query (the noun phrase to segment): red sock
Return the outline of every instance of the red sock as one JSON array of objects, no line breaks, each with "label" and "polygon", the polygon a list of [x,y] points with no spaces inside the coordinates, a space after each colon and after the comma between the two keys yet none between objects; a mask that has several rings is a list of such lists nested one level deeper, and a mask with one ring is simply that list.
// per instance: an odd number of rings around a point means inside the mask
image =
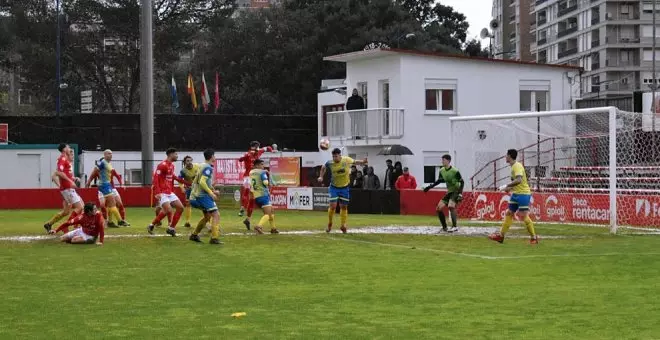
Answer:
[{"label": "red sock", "polygon": [[247,206],[247,212],[246,216],[249,218],[251,217],[254,209],[254,201],[252,200],[251,199]]},{"label": "red sock", "polygon": [[107,220],[108,216],[107,214],[107,210],[104,206],[101,208],[102,214],[105,220]]},{"label": "red sock", "polygon": [[125,207],[123,205],[119,205],[117,206],[122,220],[125,220]]},{"label": "red sock", "polygon": [[183,210],[178,208],[174,214],[172,221],[170,225],[171,228],[176,228],[176,226],[182,214]]},{"label": "red sock", "polygon": [[158,223],[167,215],[161,210],[161,211],[152,222],[152,225],[154,225]]},{"label": "red sock", "polygon": [[249,209],[250,201],[250,189],[246,188],[243,188],[241,192],[241,204],[244,209]]}]

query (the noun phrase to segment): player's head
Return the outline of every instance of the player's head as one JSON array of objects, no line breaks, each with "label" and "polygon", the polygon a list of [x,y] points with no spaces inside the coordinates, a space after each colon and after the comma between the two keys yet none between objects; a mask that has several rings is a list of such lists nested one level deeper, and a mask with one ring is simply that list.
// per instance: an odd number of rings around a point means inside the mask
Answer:
[{"label": "player's head", "polygon": [[517,150],[513,149],[509,149],[507,152],[506,157],[506,161],[511,164],[515,162],[517,158],[518,153]]},{"label": "player's head", "polygon": [[442,157],[442,165],[445,167],[449,167],[452,159],[450,155],[448,154],[444,154]]},{"label": "player's head", "polygon": [[62,153],[68,154],[70,148],[68,144],[64,143],[60,143],[58,146],[58,151]]},{"label": "player's head", "polygon": [[193,167],[193,159],[191,156],[187,155],[186,155],[183,160],[182,163],[183,166],[188,169],[192,169]]},{"label": "player's head", "polygon": [[66,155],[67,155],[69,161],[74,161],[74,150],[71,148],[67,146],[68,147],[67,151],[68,150]]},{"label": "player's head", "polygon": [[332,157],[333,161],[337,163],[341,161],[342,156],[341,154],[341,150],[338,148],[334,148],[336,149],[333,149],[331,153],[332,153]]},{"label": "player's head", "polygon": [[256,151],[260,146],[260,142],[256,141],[252,141],[251,143],[250,141],[250,151]]},{"label": "player's head", "polygon": [[105,149],[104,152],[103,156],[105,160],[109,162],[110,161],[112,160],[112,156],[113,154],[111,150],[109,149]]},{"label": "player's head", "polygon": [[210,163],[216,162],[215,161],[215,152],[214,150],[209,148],[209,149],[204,150],[203,154],[206,161]]},{"label": "player's head", "polygon": [[253,167],[257,169],[264,169],[264,161],[260,159],[256,159],[253,163]]},{"label": "player's head", "polygon": [[176,161],[178,160],[178,156],[177,151],[175,148],[168,148],[166,151],[166,155],[168,160],[172,162]]},{"label": "player's head", "polygon": [[92,202],[89,202],[85,204],[83,209],[84,213],[85,214],[89,216],[93,216],[97,211],[96,205]]}]

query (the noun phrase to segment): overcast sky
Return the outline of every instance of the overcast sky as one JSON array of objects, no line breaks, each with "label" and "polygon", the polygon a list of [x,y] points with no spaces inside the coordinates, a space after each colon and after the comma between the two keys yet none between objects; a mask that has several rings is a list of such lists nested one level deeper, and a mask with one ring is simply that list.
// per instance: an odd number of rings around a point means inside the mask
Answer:
[{"label": "overcast sky", "polygon": [[492,7],[492,0],[440,0],[439,2],[445,5],[453,7],[456,11],[465,15],[469,24],[468,39],[475,37],[477,37],[482,29],[487,27],[491,19]]}]

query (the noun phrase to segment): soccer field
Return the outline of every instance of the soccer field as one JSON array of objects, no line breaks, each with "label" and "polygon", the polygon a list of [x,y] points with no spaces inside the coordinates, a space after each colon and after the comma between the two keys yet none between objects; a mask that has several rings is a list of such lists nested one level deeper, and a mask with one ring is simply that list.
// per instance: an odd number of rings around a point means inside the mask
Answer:
[{"label": "soccer field", "polygon": [[[622,235],[612,236],[603,228],[540,224],[541,245],[530,246],[521,229],[512,230],[514,236],[501,245],[485,239],[490,227],[479,224],[463,229],[462,235],[438,235],[434,217],[362,215],[349,215],[350,234],[324,234],[327,214],[312,212],[277,212],[276,219],[279,230],[300,232],[258,236],[247,234],[234,210],[223,210],[223,246],[193,243],[187,240],[188,229],[179,227],[180,237],[148,237],[144,228],[153,215],[150,209],[128,209],[129,228],[109,229],[105,245],[63,245],[51,237],[37,240],[26,236],[44,235],[41,225],[54,211],[0,211],[0,287],[1,338],[51,339],[114,338],[150,339],[582,339],[660,339],[660,302],[656,292],[660,285],[660,238],[655,235],[640,235],[624,230]],[[248,313],[243,318],[231,318],[234,312]]]}]

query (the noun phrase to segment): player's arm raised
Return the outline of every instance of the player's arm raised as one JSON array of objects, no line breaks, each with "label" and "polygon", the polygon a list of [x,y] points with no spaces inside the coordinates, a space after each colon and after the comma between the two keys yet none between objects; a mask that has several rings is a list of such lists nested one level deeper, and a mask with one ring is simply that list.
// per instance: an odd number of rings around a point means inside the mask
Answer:
[{"label": "player's arm raised", "polygon": [[99,177],[99,170],[96,166],[86,182],[85,186],[89,188],[93,180]]}]

